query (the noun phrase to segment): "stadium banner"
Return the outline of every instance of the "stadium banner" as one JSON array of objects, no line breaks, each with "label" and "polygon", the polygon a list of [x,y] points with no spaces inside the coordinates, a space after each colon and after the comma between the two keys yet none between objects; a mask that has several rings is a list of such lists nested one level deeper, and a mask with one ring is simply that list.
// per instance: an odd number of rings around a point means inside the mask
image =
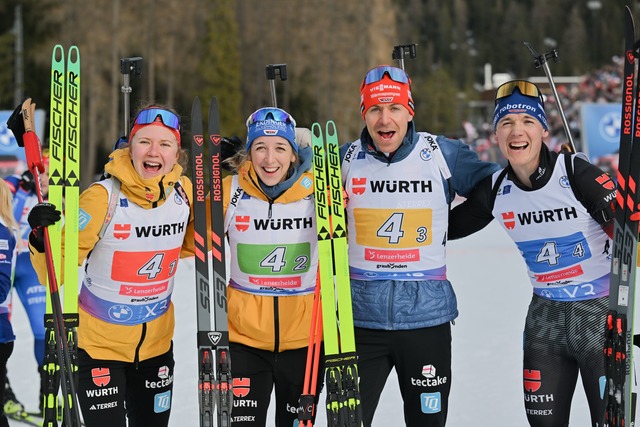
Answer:
[{"label": "stadium banner", "polygon": [[583,150],[587,155],[593,164],[597,164],[599,158],[609,156],[617,153],[619,146],[621,115],[621,104],[617,103],[583,103],[581,107],[581,137]]}]

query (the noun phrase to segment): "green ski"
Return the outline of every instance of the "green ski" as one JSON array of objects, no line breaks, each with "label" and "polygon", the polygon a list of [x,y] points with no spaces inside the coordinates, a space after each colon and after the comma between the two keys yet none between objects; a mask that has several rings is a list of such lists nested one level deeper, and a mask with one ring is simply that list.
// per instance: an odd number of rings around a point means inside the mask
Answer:
[{"label": "green ski", "polygon": [[351,304],[351,294],[349,276],[347,243],[340,164],[338,137],[334,122],[328,121],[325,130],[326,144],[320,124],[314,122],[312,129],[313,162],[318,238],[319,270],[321,290],[325,356],[326,360],[327,414],[328,425],[332,427],[343,426],[360,427],[362,423],[355,342]]},{"label": "green ski", "polygon": [[[49,148],[50,157],[49,166],[49,189],[48,200],[60,209],[63,205],[64,167],[63,163],[64,155],[65,89],[65,58],[63,46],[56,45],[52,53],[49,133],[50,137]],[[43,365],[45,373],[45,383],[43,391],[43,414],[45,427],[57,426],[57,396],[60,385],[60,366],[58,362],[56,333],[52,310],[50,287],[46,286],[47,296],[46,300],[45,329],[45,342],[46,344]],[[52,251],[54,269],[58,283],[60,283],[61,259],[61,241],[62,221],[49,227],[49,235]]]},{"label": "green ski", "polygon": [[[64,424],[71,426],[80,425],[80,417],[76,402],[75,389],[77,366],[77,348],[76,329],[78,325],[78,239],[80,127],[80,53],[76,46],[71,47],[66,58],[63,46],[55,45],[52,55],[50,121],[49,201],[59,208],[64,207],[64,265],[62,265],[62,234],[63,220],[49,228],[54,269],[56,273],[57,283],[61,283],[60,272],[64,271],[63,298],[62,308],[64,323],[64,332],[68,349],[68,361],[60,361],[58,355],[58,344],[49,290],[47,286],[47,302],[45,318],[46,342],[44,363],[45,381],[43,408],[44,426],[49,427],[58,426],[58,422],[65,418]],[[61,381],[66,381],[63,388],[62,409],[59,408],[58,397]]]}]

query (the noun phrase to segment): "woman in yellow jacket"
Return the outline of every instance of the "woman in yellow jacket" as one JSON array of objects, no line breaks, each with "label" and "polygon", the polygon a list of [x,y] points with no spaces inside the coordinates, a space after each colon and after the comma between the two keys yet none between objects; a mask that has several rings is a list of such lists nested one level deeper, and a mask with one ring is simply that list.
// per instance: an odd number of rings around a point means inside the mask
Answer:
[{"label": "woman in yellow jacket", "polygon": [[311,164],[311,147],[299,147],[295,138],[295,121],[286,111],[275,108],[262,108],[253,113],[247,120],[248,135],[245,150],[227,161],[237,171],[237,175],[227,176],[223,183],[225,227],[231,251],[229,286],[227,290],[230,345],[235,398],[232,419],[234,425],[265,426],[270,397],[275,385],[276,427],[291,427],[297,418],[298,401],[302,392],[317,269],[317,240]]},{"label": "woman in yellow jacket", "polygon": [[[79,296],[78,356],[79,374],[78,397],[85,424],[92,427],[120,427],[131,426],[167,426],[171,407],[174,367],[172,344],[174,329],[174,309],[171,299],[178,258],[193,255],[193,218],[191,211],[192,186],[190,180],[182,175],[183,167],[177,162],[182,155],[179,118],[174,112],[162,107],[150,106],[138,112],[129,136],[129,147],[114,151],[104,170],[112,177],[94,184],[80,195],[78,266],[85,263],[85,273]],[[32,260],[41,282],[45,284],[46,272],[42,229],[60,219],[60,213],[52,204],[41,203],[33,208],[28,218],[33,230],[29,237]],[[111,200],[115,202],[115,209],[108,208]]]}]

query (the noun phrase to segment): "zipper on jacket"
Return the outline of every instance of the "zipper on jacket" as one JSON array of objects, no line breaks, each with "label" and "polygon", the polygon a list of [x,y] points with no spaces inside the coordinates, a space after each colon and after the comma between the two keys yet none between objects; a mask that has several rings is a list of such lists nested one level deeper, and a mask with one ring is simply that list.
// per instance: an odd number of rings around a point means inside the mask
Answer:
[{"label": "zipper on jacket", "polygon": [[136,370],[138,369],[139,361],[139,352],[142,345],[145,339],[146,335],[146,331],[147,327],[146,323],[142,323],[142,327],[140,339],[136,347],[134,359],[135,368]]},{"label": "zipper on jacket", "polygon": [[[269,197],[269,195],[267,195],[259,184],[260,183],[256,183],[253,177],[249,176],[249,178],[253,184],[255,188],[259,189],[260,192],[264,195],[267,200],[269,204],[268,211],[268,218],[271,219],[272,217],[272,207],[275,200],[274,198]],[[282,193],[276,197],[281,197],[279,196],[283,194]]]},{"label": "zipper on jacket", "polygon": [[273,297],[274,305],[274,357],[277,362],[277,356],[279,349],[279,303],[278,296]]}]

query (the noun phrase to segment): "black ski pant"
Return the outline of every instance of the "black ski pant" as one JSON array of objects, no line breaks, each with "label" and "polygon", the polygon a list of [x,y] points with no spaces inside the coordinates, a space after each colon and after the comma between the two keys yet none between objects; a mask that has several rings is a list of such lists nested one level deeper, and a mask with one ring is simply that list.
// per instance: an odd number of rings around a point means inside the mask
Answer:
[{"label": "black ski pant", "polygon": [[[292,427],[298,418],[297,411],[299,400],[303,390],[307,352],[307,348],[285,351],[277,353],[257,349],[237,343],[230,343],[230,352],[232,367],[234,399],[232,413],[232,425],[237,426],[267,426],[267,413],[273,388],[275,387],[275,427]],[[320,391],[323,383],[322,378],[323,366],[320,366],[316,394],[316,409]]]},{"label": "black ski pant", "polygon": [[[4,343],[0,343],[0,404],[4,404],[5,387],[7,375],[7,363],[9,358],[13,351],[14,345],[14,341]],[[0,412],[0,427],[9,427],[8,420],[3,409]]]},{"label": "black ski pant", "polygon": [[78,392],[79,403],[86,427],[144,427],[148,426],[161,427],[168,426],[172,397],[174,373],[173,347],[166,354],[135,363],[93,359],[82,349],[78,350],[79,381]]},{"label": "black ski pant", "polygon": [[582,301],[563,302],[550,300],[534,295],[529,307],[524,333],[523,381],[525,409],[530,426],[537,427],[569,426],[571,404],[579,373],[580,374],[590,411],[592,427],[602,422],[604,411],[603,393],[605,380],[603,351],[604,345],[604,328],[608,304],[608,297]]},{"label": "black ski pant", "polygon": [[[360,381],[361,402],[364,426],[370,427],[389,373],[395,368],[403,401],[404,424],[408,427],[445,427],[448,409],[448,400],[452,381],[451,368],[451,329],[450,322],[433,327],[410,330],[396,330],[392,331],[355,328],[356,348],[358,356],[358,366]],[[395,425],[402,425],[402,417],[398,411]]]}]

